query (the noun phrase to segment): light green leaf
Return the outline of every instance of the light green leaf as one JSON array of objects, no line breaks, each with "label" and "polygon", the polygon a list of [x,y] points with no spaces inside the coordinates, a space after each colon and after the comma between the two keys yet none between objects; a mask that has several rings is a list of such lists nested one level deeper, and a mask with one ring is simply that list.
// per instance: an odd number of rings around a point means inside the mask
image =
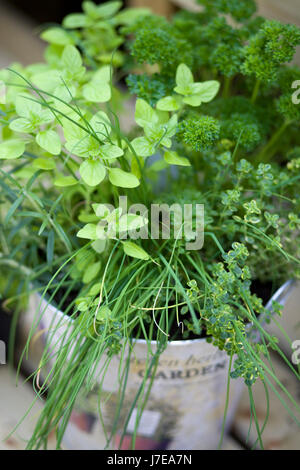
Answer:
[{"label": "light green leaf", "polygon": [[98,225],[89,223],[90,224],[86,224],[82,229],[78,231],[77,236],[77,237],[86,239],[95,240],[97,239],[97,234],[96,232],[97,226]]},{"label": "light green leaf", "polygon": [[0,159],[15,159],[21,157],[25,150],[25,143],[22,141],[15,139],[10,139],[0,143]]},{"label": "light green leaf", "polygon": [[158,117],[155,111],[145,100],[141,99],[137,99],[136,103],[135,116],[135,120],[136,122],[139,126],[143,127],[148,124],[154,124],[158,122]]},{"label": "light green leaf", "polygon": [[184,103],[194,107],[197,107],[201,105],[202,101],[201,96],[196,95],[193,95],[185,97],[184,96],[183,101]]},{"label": "light green leaf", "polygon": [[83,95],[86,100],[92,102],[96,102],[101,103],[108,102],[111,98],[111,88],[109,84],[98,81],[93,81],[83,86]]},{"label": "light green leaf", "polygon": [[57,70],[48,70],[41,72],[37,73],[32,76],[32,82],[39,88],[50,93],[54,92],[55,89],[62,84],[62,73]]},{"label": "light green leaf", "polygon": [[180,109],[180,102],[179,97],[172,96],[168,96],[161,99],[157,102],[156,107],[158,110],[167,111],[175,111],[179,109]]},{"label": "light green leaf", "polygon": [[109,308],[109,307],[105,305],[101,307],[100,307],[97,314],[96,318],[97,322],[105,322],[112,316],[112,312]]},{"label": "light green leaf", "polygon": [[172,117],[168,122],[166,126],[167,131],[165,135],[165,137],[172,137],[176,132],[176,130],[178,122],[178,118],[176,114],[172,116]]},{"label": "light green leaf", "polygon": [[104,240],[98,239],[100,240],[95,240],[91,245],[94,250],[99,254],[103,253],[105,249],[106,245],[106,240]]},{"label": "light green leaf", "polygon": [[99,154],[99,142],[98,142],[92,137],[87,134],[85,137],[80,140],[76,141],[67,141],[65,145],[66,149],[71,153],[78,156],[86,158],[92,156],[98,156]]},{"label": "light green leaf", "polygon": [[87,16],[81,13],[74,13],[68,15],[64,18],[63,23],[62,23],[65,28],[72,29],[81,28],[87,25]]},{"label": "light green leaf", "polygon": [[157,124],[166,124],[169,120],[169,112],[160,110],[156,110],[156,114],[158,118]]},{"label": "light green leaf", "polygon": [[132,214],[129,213],[122,216],[119,221],[119,225],[118,227],[120,232],[124,232],[132,230],[135,230],[143,227],[148,223],[148,219],[147,218],[140,215]]},{"label": "light green leaf", "polygon": [[121,157],[124,153],[122,149],[119,147],[115,145],[110,144],[106,144],[102,146],[101,145],[100,151],[101,157],[105,158],[106,159],[113,159]]},{"label": "light green leaf", "polygon": [[105,218],[111,213],[109,209],[109,208],[102,204],[94,203],[93,202],[92,207],[97,217],[104,218]]},{"label": "light green leaf", "polygon": [[47,130],[45,131],[41,131],[41,132],[37,134],[36,139],[37,144],[42,148],[48,152],[54,155],[59,155],[61,151],[61,143],[59,135],[53,130]]},{"label": "light green leaf", "polygon": [[112,184],[119,187],[128,188],[134,188],[138,186],[139,186],[140,182],[136,176],[134,174],[126,172],[118,168],[111,168],[109,171],[109,179]]},{"label": "light green leaf", "polygon": [[101,262],[99,261],[88,266],[84,273],[83,278],[83,283],[87,284],[93,280],[96,277],[100,270],[101,266]]},{"label": "light green leaf", "polygon": [[92,19],[95,20],[99,18],[98,9],[97,5],[92,1],[83,1],[82,6],[83,11]]},{"label": "light green leaf", "polygon": [[82,64],[82,59],[80,54],[76,47],[72,45],[67,45],[64,49],[62,56],[62,61],[64,65],[68,70],[72,72],[76,72],[81,68]]},{"label": "light green leaf", "polygon": [[103,111],[99,111],[91,118],[90,123],[91,126],[95,132],[95,133],[99,134],[99,138],[102,139],[105,135],[107,138],[111,131],[111,123],[109,118],[105,112]]},{"label": "light green leaf", "polygon": [[61,28],[57,27],[52,27],[43,32],[42,31],[41,38],[44,40],[52,44],[54,44],[62,46],[73,44],[73,41],[69,34]]},{"label": "light green leaf", "polygon": [[172,144],[172,140],[170,138],[166,137],[162,139],[160,143],[160,145],[168,148],[171,148]]},{"label": "light green leaf", "polygon": [[10,129],[16,132],[28,133],[32,132],[35,128],[34,124],[27,118],[17,118],[10,123],[9,126]]},{"label": "light green leaf", "polygon": [[117,13],[118,11],[122,6],[122,2],[120,1],[110,1],[112,2],[108,2],[103,5],[97,6],[98,17],[101,18],[105,19],[110,17]]},{"label": "light green leaf", "polygon": [[131,144],[134,149],[134,150],[138,156],[147,157],[153,155],[155,152],[155,145],[146,138],[144,137],[136,137],[131,143]]},{"label": "light green leaf", "polygon": [[193,94],[194,94],[201,98],[201,102],[207,103],[213,100],[219,91],[220,87],[220,83],[218,81],[212,80],[210,81],[203,82],[201,83],[197,83],[193,84]]},{"label": "light green leaf", "polygon": [[161,159],[156,161],[151,165],[151,166],[147,168],[147,171],[150,172],[159,172],[166,168],[168,168],[168,165],[165,160]]},{"label": "light green leaf", "polygon": [[124,241],[126,242],[122,242],[124,251],[128,256],[139,259],[146,260],[150,259],[150,257],[148,253],[142,248],[136,244],[130,241]]},{"label": "light green leaf", "polygon": [[62,120],[64,136],[67,142],[76,144],[75,143],[83,139],[88,137],[88,132],[84,129],[83,130],[82,126],[84,127],[84,123],[80,121],[76,124],[67,119]]},{"label": "light green leaf", "polygon": [[15,105],[17,114],[21,117],[26,117],[24,118],[32,119],[33,116],[39,116],[42,110],[42,108],[40,104],[32,100],[37,99],[32,96],[33,95],[27,94],[23,94],[17,96]]},{"label": "light green leaf", "polygon": [[112,70],[110,65],[104,65],[98,70],[94,74],[92,78],[92,82],[101,82],[110,83]]},{"label": "light green leaf", "polygon": [[60,187],[65,187],[72,186],[78,183],[78,180],[76,179],[72,176],[59,176],[61,177],[57,177],[54,181],[54,185]]},{"label": "light green leaf", "polygon": [[190,87],[191,83],[192,85],[194,81],[193,75],[189,67],[184,64],[180,64],[177,68],[176,75],[176,82],[177,86],[184,89]]},{"label": "light green leaf", "polygon": [[46,108],[43,108],[39,116],[39,124],[48,124],[52,122],[53,122],[54,118],[55,117],[53,113],[50,109]]},{"label": "light green leaf", "polygon": [[176,151],[166,151],[164,154],[164,159],[168,164],[184,166],[191,166],[191,165],[188,159],[184,157],[179,156]]},{"label": "light green leaf", "polygon": [[117,23],[118,24],[120,24],[129,25],[133,23],[142,16],[151,15],[151,10],[147,8],[143,8],[141,7],[139,8],[131,8],[125,9],[118,13],[114,19]]},{"label": "light green leaf", "polygon": [[44,170],[51,170],[55,169],[56,166],[54,161],[52,159],[48,158],[38,158],[33,161],[33,167]]},{"label": "light green leaf", "polygon": [[80,166],[80,167],[79,171],[81,176],[87,185],[91,186],[95,186],[99,184],[104,179],[106,174],[106,170],[99,160],[85,160]]}]

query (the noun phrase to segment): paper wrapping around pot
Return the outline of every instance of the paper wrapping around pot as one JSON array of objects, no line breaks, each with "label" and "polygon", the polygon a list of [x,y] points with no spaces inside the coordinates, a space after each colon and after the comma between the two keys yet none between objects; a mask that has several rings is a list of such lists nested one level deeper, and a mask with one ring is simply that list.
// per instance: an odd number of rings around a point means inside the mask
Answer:
[{"label": "paper wrapping around pot", "polygon": [[[229,363],[228,355],[205,341],[205,339],[171,342],[160,356],[150,394],[139,422],[135,447],[137,449],[213,449],[217,448],[221,433],[225,406]],[[97,383],[87,396],[79,396],[64,438],[64,445],[71,449],[103,449],[106,441],[101,422],[98,416],[98,399],[99,387]],[[122,449],[130,448],[137,416],[140,412],[141,400],[134,404],[132,413],[122,440],[122,435],[128,415],[143,379],[146,368],[153,356],[149,351],[145,341],[136,341],[130,359],[130,367],[124,400],[122,404],[116,429],[110,443],[110,448],[117,448],[122,441]],[[35,349],[41,350],[41,341],[45,344],[52,333],[51,343],[59,343],[59,337],[63,335],[70,320],[52,306],[41,300],[37,295],[33,295],[30,301],[30,308],[26,316],[28,324],[37,323],[40,334],[36,334]],[[107,436],[111,434],[118,406],[120,384],[118,380],[120,363],[119,357],[113,356],[101,388],[100,407]],[[226,423],[226,428],[231,423],[242,389],[242,380],[230,380],[230,397]],[[151,347],[152,352],[156,352],[156,343],[152,342]],[[145,394],[150,382],[146,380]],[[104,362],[100,362],[99,372]]]}]

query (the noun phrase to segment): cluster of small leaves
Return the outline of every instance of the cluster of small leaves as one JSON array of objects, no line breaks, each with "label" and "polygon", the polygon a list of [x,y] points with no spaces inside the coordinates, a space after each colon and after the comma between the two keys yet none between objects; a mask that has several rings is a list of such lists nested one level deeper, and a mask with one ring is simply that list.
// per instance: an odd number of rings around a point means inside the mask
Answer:
[{"label": "cluster of small leaves", "polygon": [[47,60],[53,64],[57,64],[63,48],[67,45],[74,45],[79,47],[83,53],[85,63],[95,69],[100,65],[109,64],[119,67],[124,64],[124,53],[117,49],[124,43],[124,37],[120,31],[121,27],[128,26],[136,21],[141,14],[146,15],[151,12],[147,9],[121,9],[122,5],[122,1],[112,1],[105,4],[98,5],[91,1],[84,1],[82,4],[83,11],[79,13],[72,13],[66,16],[63,21],[61,26],[55,26],[48,28],[41,33],[41,38],[49,43],[45,53]]},{"label": "cluster of small leaves", "polygon": [[219,139],[220,133],[220,125],[217,120],[212,117],[208,116],[201,116],[194,118],[186,119],[180,122],[178,129],[177,138],[182,141],[196,151],[200,151],[206,149],[210,147]]},{"label": "cluster of small leaves", "polygon": [[291,61],[295,53],[296,46],[300,44],[300,32],[299,28],[293,25],[286,25],[274,20],[270,20],[265,22],[257,34],[249,40],[249,45],[245,47],[245,61],[242,67],[242,71],[248,75],[254,75],[260,80],[264,82],[273,81],[275,78],[281,65]]},{"label": "cluster of small leaves", "polygon": [[121,342],[123,338],[122,329],[122,324],[114,315],[110,308],[106,305],[99,306],[99,301],[98,297],[95,297],[95,286],[83,297],[78,297],[76,300],[78,316],[76,320],[80,328],[81,332],[84,336],[95,338],[98,336],[105,338],[105,344],[108,357],[119,353],[121,349]]},{"label": "cluster of small leaves", "polygon": [[250,18],[256,11],[256,4],[254,0],[197,0],[198,3],[205,6],[212,11],[224,13],[232,15],[232,17],[238,21],[244,21]]},{"label": "cluster of small leaves", "polygon": [[245,97],[240,96],[236,96],[231,98],[220,98],[209,104],[204,106],[204,112],[211,114],[219,120],[221,127],[220,136],[221,140],[227,139],[233,148],[238,143],[240,148],[248,153],[255,152],[264,141],[276,119],[273,106],[268,101],[262,105],[256,104],[252,104],[250,100]]},{"label": "cluster of small leaves", "polygon": [[222,122],[222,129],[221,134],[223,138],[227,138],[233,142],[238,142],[242,149],[244,149],[248,152],[252,151],[258,146],[262,139],[261,129],[259,124],[252,114],[233,113],[230,119],[227,119]]},{"label": "cluster of small leaves", "polygon": [[131,27],[125,28],[126,33],[135,34],[135,39],[131,45],[131,54],[136,58],[139,63],[159,64],[165,69],[171,68],[175,70],[179,63],[185,63],[191,66],[192,50],[191,45],[184,39],[168,21],[163,18],[153,15],[150,17],[142,17]]},{"label": "cluster of small leaves", "polygon": [[235,369],[231,376],[239,377],[243,377],[247,385],[253,384],[260,375],[256,364],[246,351],[241,338],[246,340],[247,334],[247,327],[239,306],[240,299],[246,295],[251,299],[251,303],[257,307],[256,314],[261,314],[265,311],[260,303],[256,302],[255,296],[252,296],[250,290],[250,271],[246,263],[249,254],[245,245],[235,242],[229,252],[223,254],[223,258],[224,262],[220,262],[211,266],[213,281],[209,286],[205,303],[202,313],[205,328],[209,336],[208,340],[221,349],[223,349],[230,355],[236,354]]},{"label": "cluster of small leaves", "polygon": [[[291,140],[298,145],[298,139],[295,129],[289,124],[299,122],[299,108],[291,100],[291,85],[299,76],[299,67],[287,68],[285,64],[291,62],[300,39],[300,30],[296,26],[252,16],[256,9],[254,1],[229,1],[217,0],[212,2],[203,0],[199,2],[205,7],[201,13],[178,12],[170,22],[156,16],[141,18],[127,30],[135,35],[131,48],[133,54],[141,63],[158,64],[164,78],[168,76],[167,72],[182,62],[188,65],[196,78],[213,78],[217,75],[223,78],[223,105],[220,99],[215,105],[215,117],[221,121],[221,138],[233,147],[239,142],[240,148],[248,153],[259,152],[263,143],[268,142],[283,124],[287,123],[284,136],[279,134],[273,146],[268,151],[264,158],[269,158],[276,153],[279,159],[284,161],[288,144]],[[241,23],[236,27],[229,23],[224,13],[232,15],[234,19]],[[243,101],[248,101],[247,109],[242,110],[238,104]],[[189,57],[182,55],[182,43]],[[211,115],[210,107],[204,110],[205,114]],[[152,104],[154,95],[151,91],[150,99]],[[174,53],[175,41],[179,42]],[[149,73],[148,83],[152,83]],[[143,76],[142,84],[147,83]]]},{"label": "cluster of small leaves", "polygon": [[152,107],[162,98],[170,94],[174,85],[170,79],[170,77],[165,77],[160,74],[154,74],[150,76],[146,74],[137,75],[131,74],[126,77],[126,83],[129,89],[130,93],[137,96],[137,97],[147,101]]}]

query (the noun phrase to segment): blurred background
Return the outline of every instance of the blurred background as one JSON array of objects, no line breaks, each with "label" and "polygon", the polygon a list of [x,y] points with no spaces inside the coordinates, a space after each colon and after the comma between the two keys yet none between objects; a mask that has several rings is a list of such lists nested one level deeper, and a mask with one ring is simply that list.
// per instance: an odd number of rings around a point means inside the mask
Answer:
[{"label": "blurred background", "polygon": [[[21,62],[25,65],[42,59],[43,55],[43,44],[38,35],[39,25],[43,25],[51,23],[60,23],[64,16],[72,12],[80,12],[82,0],[74,0],[71,2],[63,2],[60,0],[53,0],[41,3],[39,0],[0,0],[0,67],[5,66],[16,60]],[[299,0],[257,0],[259,7],[258,13],[270,18],[278,19],[288,23],[294,23],[300,25],[300,15]],[[167,16],[169,16],[179,8],[185,8],[193,10],[200,9],[195,0],[124,0],[125,6],[144,7],[150,7],[155,13]],[[300,64],[300,56],[298,53],[298,61]],[[104,3],[100,1],[95,3]]]}]

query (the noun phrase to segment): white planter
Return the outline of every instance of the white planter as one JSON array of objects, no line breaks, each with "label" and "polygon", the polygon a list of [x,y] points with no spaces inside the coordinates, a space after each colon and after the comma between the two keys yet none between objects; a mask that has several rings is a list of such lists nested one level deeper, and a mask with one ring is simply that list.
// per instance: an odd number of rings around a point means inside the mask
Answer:
[{"label": "white planter", "polygon": [[[135,449],[217,449],[220,438],[225,406],[229,361],[228,355],[210,344],[204,339],[197,340],[175,341],[170,343],[160,357],[150,395],[139,423]],[[106,441],[101,423],[98,417],[98,385],[86,398],[78,400],[65,434],[64,444],[67,449],[104,449]],[[124,402],[121,409],[117,431],[108,448],[118,448],[127,416],[143,379],[145,369],[151,358],[145,341],[139,339],[135,344],[130,366]],[[40,305],[40,297],[35,294],[31,297],[29,310],[25,316],[27,325],[31,325],[34,317],[37,318],[37,310],[43,313],[38,328],[40,332],[39,341],[45,344],[49,333],[57,328],[51,342],[59,342],[59,338],[65,331],[71,320],[43,300]],[[102,386],[101,409],[106,431],[110,434],[116,411],[117,393],[119,389],[118,377],[119,359],[116,355],[111,361]],[[231,423],[243,386],[241,380],[230,380],[230,397],[226,422],[226,430]],[[122,444],[123,449],[130,449],[138,409],[135,405]],[[157,343],[151,342],[151,349],[155,353]],[[43,345],[35,343],[36,350],[41,350]],[[98,364],[100,370],[102,363]]]}]

